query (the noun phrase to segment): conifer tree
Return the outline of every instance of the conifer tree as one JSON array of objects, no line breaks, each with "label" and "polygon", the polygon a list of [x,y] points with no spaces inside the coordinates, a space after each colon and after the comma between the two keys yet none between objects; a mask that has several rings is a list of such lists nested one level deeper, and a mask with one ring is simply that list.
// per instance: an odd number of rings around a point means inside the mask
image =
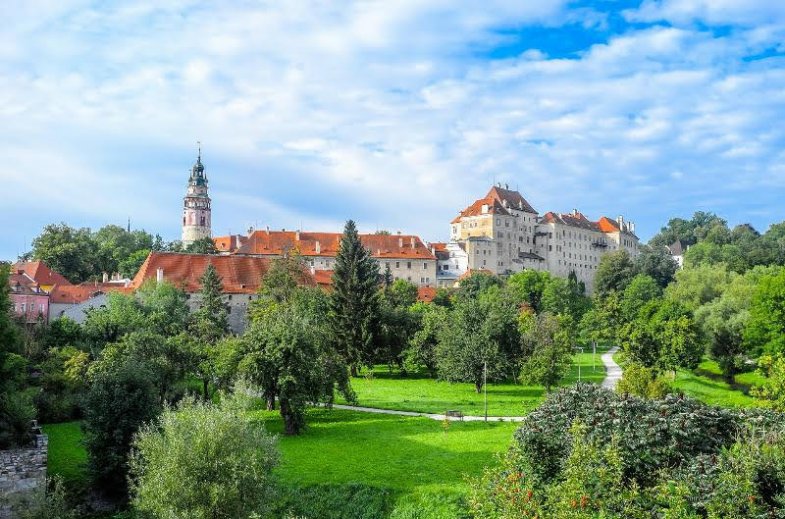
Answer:
[{"label": "conifer tree", "polygon": [[195,369],[203,383],[204,398],[208,398],[208,385],[214,370],[212,364],[212,350],[215,344],[229,332],[228,315],[227,306],[222,297],[223,288],[222,281],[214,266],[210,263],[200,279],[201,286],[199,308],[193,315],[192,325],[191,329],[197,341],[195,356]]},{"label": "conifer tree", "polygon": [[332,280],[333,290],[330,300],[330,329],[336,347],[350,367],[352,376],[356,376],[358,367],[371,363],[374,351],[378,310],[379,267],[369,251],[362,245],[354,222],[350,219],[346,224],[337,256]]}]

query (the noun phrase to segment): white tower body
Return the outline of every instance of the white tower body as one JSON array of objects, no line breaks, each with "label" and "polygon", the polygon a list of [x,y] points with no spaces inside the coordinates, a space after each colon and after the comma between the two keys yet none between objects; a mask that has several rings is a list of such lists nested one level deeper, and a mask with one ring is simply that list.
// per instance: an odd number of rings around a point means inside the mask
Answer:
[{"label": "white tower body", "polygon": [[211,200],[208,193],[208,180],[201,162],[201,150],[196,161],[192,168],[184,201],[182,227],[182,243],[185,248],[196,240],[211,237]]}]

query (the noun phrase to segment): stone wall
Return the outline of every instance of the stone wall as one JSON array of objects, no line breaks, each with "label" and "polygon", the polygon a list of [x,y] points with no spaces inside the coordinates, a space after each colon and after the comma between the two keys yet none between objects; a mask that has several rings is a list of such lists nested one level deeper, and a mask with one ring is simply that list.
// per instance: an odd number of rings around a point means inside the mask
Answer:
[{"label": "stone wall", "polygon": [[7,499],[13,499],[46,487],[48,440],[47,435],[37,434],[35,438],[35,445],[25,449],[0,450],[0,497],[0,518],[12,517],[6,503],[2,503]]}]

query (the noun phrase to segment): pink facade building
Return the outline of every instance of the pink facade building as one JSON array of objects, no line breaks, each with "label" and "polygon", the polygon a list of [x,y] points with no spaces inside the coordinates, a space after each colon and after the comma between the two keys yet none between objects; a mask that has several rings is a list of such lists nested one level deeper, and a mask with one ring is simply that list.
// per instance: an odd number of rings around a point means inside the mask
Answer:
[{"label": "pink facade building", "polygon": [[9,276],[10,294],[11,301],[15,314],[26,323],[32,324],[38,322],[39,320],[48,321],[49,309],[49,294],[42,289],[38,283],[22,271],[19,270]]}]

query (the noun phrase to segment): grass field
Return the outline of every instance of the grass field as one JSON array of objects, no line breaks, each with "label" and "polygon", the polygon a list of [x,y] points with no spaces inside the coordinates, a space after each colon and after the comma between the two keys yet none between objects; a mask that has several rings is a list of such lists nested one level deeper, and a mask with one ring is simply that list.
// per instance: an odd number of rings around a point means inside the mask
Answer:
[{"label": "grass field", "polygon": [[[398,372],[389,373],[387,366],[378,366],[370,377],[359,377],[352,379],[352,386],[358,396],[358,405],[377,408],[434,413],[443,413],[447,410],[461,410],[464,414],[481,416],[484,412],[484,393],[476,393],[471,383],[453,383],[435,380],[425,375],[411,374],[403,378]],[[489,416],[515,416],[524,415],[540,403],[544,395],[543,387],[536,386],[526,386],[509,382],[507,383],[490,383],[487,388]],[[576,355],[576,362],[569,373],[562,382],[562,385],[571,385],[577,381],[579,364],[582,380],[599,383],[605,378],[605,370],[600,358],[601,353],[599,349],[597,354],[585,353]]]},{"label": "grass field", "polygon": [[87,458],[85,449],[81,442],[82,434],[80,422],[75,421],[56,424],[44,425],[43,430],[48,436],[49,441],[48,456],[48,472],[50,476],[59,475],[67,486],[80,486],[86,484],[86,473],[85,466]]},{"label": "grass field", "polygon": [[762,384],[764,378],[754,372],[740,374],[736,378],[736,383],[732,386],[723,380],[718,366],[715,361],[705,360],[692,372],[679,370],[672,385],[675,389],[709,404],[730,407],[747,407],[761,405],[761,401],[747,394],[750,386]]}]

